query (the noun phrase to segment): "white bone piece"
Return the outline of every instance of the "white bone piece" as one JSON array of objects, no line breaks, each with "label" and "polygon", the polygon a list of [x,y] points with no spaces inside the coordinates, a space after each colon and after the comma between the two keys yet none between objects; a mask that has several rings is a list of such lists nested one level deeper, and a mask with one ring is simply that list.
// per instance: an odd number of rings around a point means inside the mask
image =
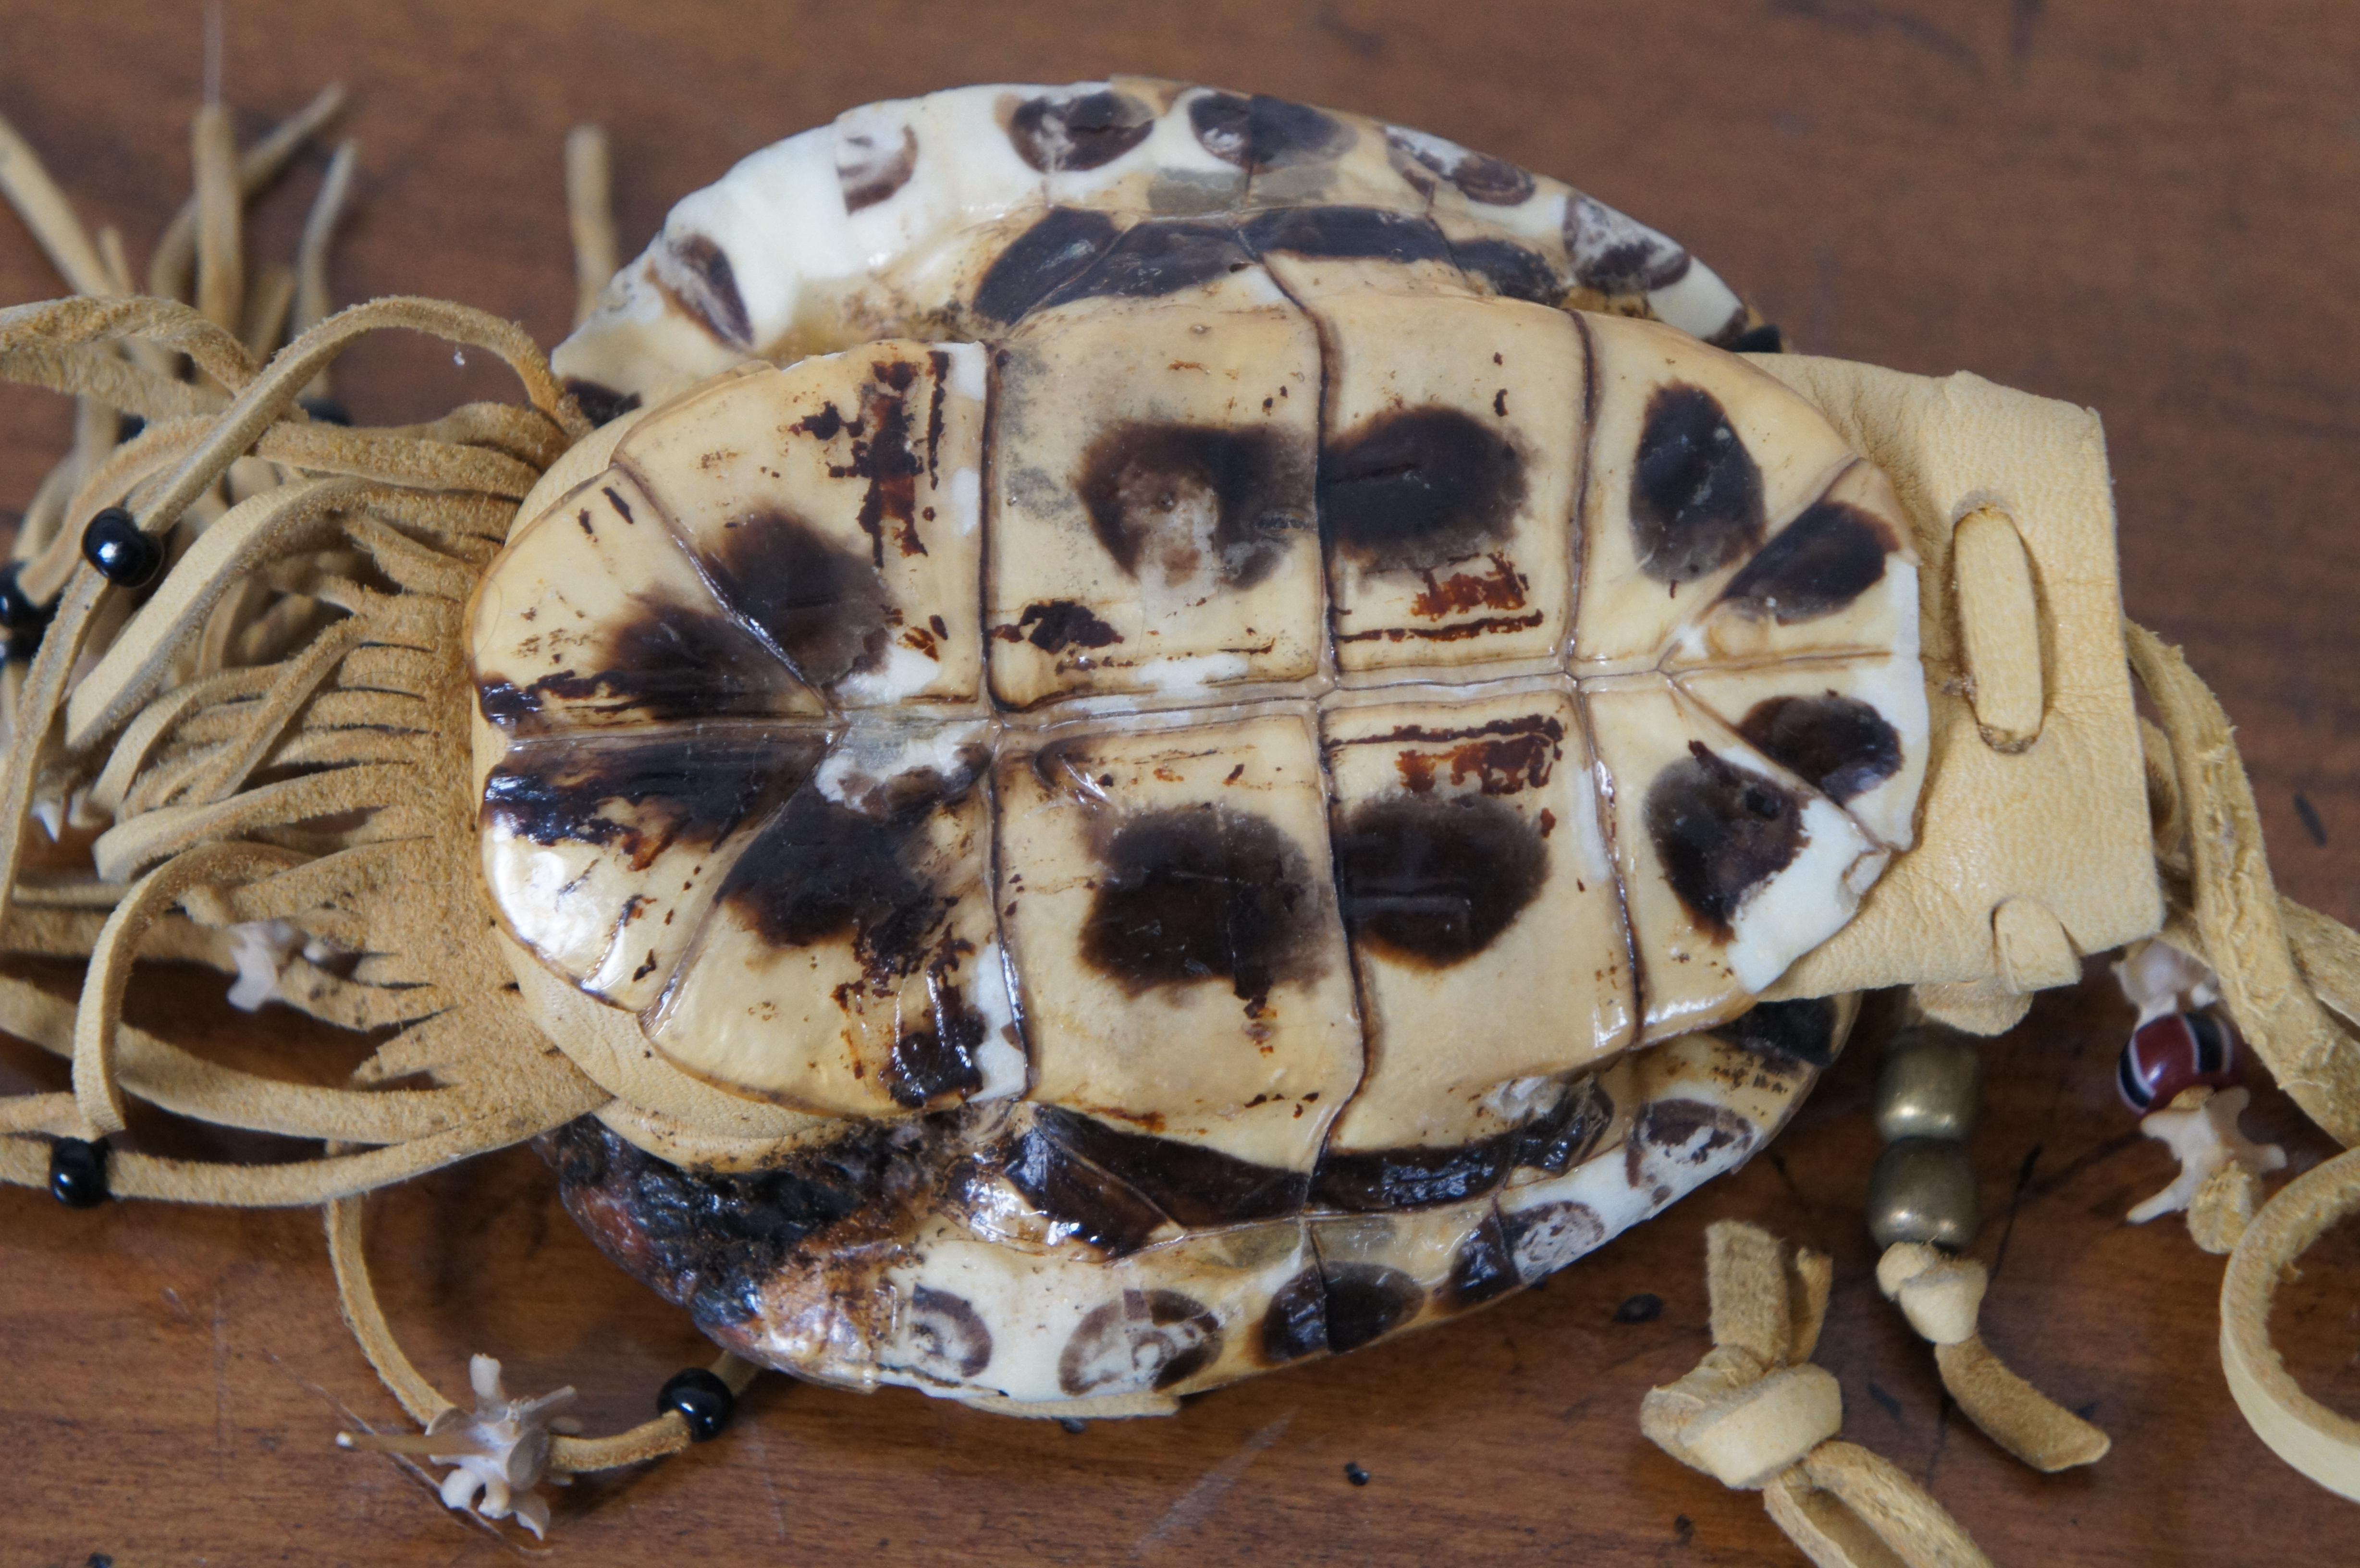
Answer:
[{"label": "white bone piece", "polygon": [[2253,1143],[2240,1130],[2237,1120],[2251,1099],[2249,1091],[2241,1086],[2216,1093],[2191,1109],[2156,1112],[2140,1123],[2147,1136],[2167,1142],[2181,1163],[2182,1171],[2170,1186],[2129,1211],[2127,1219],[2141,1225],[2166,1214],[2186,1210],[2206,1180],[2217,1171],[2234,1163],[2259,1175],[2285,1167],[2288,1159],[2279,1145]]},{"label": "white bone piece", "polygon": [[2111,967],[2126,998],[2140,1010],[2136,1029],[2169,1013],[2198,1011],[2220,1000],[2218,978],[2202,960],[2158,937],[2132,944]]},{"label": "white bone piece", "polygon": [[534,1492],[547,1471],[553,1433],[579,1431],[579,1422],[552,1414],[573,1403],[577,1394],[571,1386],[529,1399],[511,1399],[505,1389],[498,1360],[478,1353],[470,1360],[470,1378],[476,1402],[472,1413],[452,1405],[438,1414],[421,1436],[339,1433],[338,1446],[421,1454],[432,1463],[453,1465],[440,1486],[441,1500],[462,1512],[472,1507],[485,1519],[513,1518],[538,1539],[545,1536],[550,1519],[549,1500]]}]

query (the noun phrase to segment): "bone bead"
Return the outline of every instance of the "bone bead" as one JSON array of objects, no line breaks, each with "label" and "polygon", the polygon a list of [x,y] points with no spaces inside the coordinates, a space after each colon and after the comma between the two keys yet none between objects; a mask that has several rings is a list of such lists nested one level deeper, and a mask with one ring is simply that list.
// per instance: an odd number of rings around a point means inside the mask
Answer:
[{"label": "bone bead", "polygon": [[1888,1249],[1887,1258],[1905,1252],[1931,1259],[1921,1267],[1905,1266],[1907,1277],[1891,1280],[1885,1262],[1881,1260],[1877,1270],[1879,1288],[1898,1305],[1919,1336],[1937,1345],[1961,1344],[1976,1334],[1980,1306],[1988,1285],[1988,1273],[1979,1261],[1949,1259],[1928,1247],[1904,1247]]},{"label": "bone bead", "polygon": [[1885,1053],[1876,1089],[1874,1111],[1878,1132],[1887,1143],[1913,1138],[1962,1141],[1972,1132],[1979,1108],[1980,1055],[1973,1043],[1952,1030],[1918,1026],[1897,1033]]},{"label": "bone bead", "polygon": [[1966,1149],[1955,1141],[1908,1138],[1887,1146],[1872,1171],[1867,1214],[1872,1236],[1881,1248],[1903,1242],[1928,1243],[1953,1250],[1965,1247],[1974,1236],[1978,1217],[1974,1171]]}]

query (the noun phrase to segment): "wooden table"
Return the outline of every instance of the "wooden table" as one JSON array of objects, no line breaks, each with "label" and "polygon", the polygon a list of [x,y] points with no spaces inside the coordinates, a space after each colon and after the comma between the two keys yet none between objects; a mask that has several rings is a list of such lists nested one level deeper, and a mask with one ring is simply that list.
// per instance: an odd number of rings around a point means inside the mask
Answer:
[{"label": "wooden table", "polygon": [[[1960,368],[2101,409],[2113,441],[2129,611],[2186,648],[2237,718],[2282,887],[2346,922],[2360,922],[2360,11],[2274,2],[1798,0],[1728,4],[1205,0],[1181,6],[579,5],[561,12],[446,0],[335,7],[251,1],[228,7],[224,85],[249,135],[334,77],[351,84],[365,176],[337,276],[344,297],[410,291],[469,299],[558,338],[573,296],[558,177],[564,128],[593,117],[613,129],[625,244],[747,151],[854,103],[975,80],[1065,81],[1119,68],[1361,108],[1564,176],[1688,242],[1813,350],[1936,374]],[[2002,1563],[2347,1564],[2360,1558],[2360,1514],[2279,1466],[2234,1413],[2213,1350],[2218,1269],[2173,1221],[2134,1229],[2120,1215],[2173,1172],[2108,1086],[2128,1014],[2096,967],[1992,1049],[1983,1171],[1990,1338],[2016,1367],[2115,1436],[2095,1470],[2044,1479],[2016,1466],[1945,1406],[1928,1356],[1874,1290],[1862,1218],[1880,1015],[1771,1152],[1549,1284],[1458,1325],[1202,1399],[1174,1421],[1063,1429],[985,1417],[901,1392],[869,1399],[766,1381],[726,1440],[648,1472],[580,1485],[561,1502],[552,1551],[572,1562],[1799,1563],[1750,1498],[1680,1468],[1638,1436],[1637,1400],[1705,1349],[1701,1228],[1743,1215],[1836,1255],[1838,1290],[1821,1359],[1843,1382],[1848,1432],[1917,1475]],[[449,1514],[413,1471],[329,1446],[340,1423],[396,1415],[338,1321],[315,1215],[113,1205],[92,1215],[0,1191],[0,1559],[11,1564],[494,1562],[522,1541]],[[390,1312],[421,1366],[455,1390],[469,1350],[499,1354],[521,1388],[578,1384],[595,1429],[639,1420],[662,1377],[702,1354],[686,1321],[608,1267],[562,1216],[539,1162],[515,1151],[376,1199],[376,1258]],[[195,9],[18,4],[0,18],[0,109],[40,147],[88,221],[119,225],[139,256],[182,197],[202,31]],[[2281,1341],[2313,1390],[2360,1414],[2360,1249],[2348,1230],[2326,1242],[2281,1312]],[[342,391],[366,419],[420,419],[504,386],[443,350],[379,339],[349,359]],[[213,976],[159,976],[133,1011],[213,1051],[302,1039],[323,1082],[355,1060],[329,1032],[228,1012]],[[0,503],[21,505],[68,433],[56,400],[0,394]],[[22,233],[0,220],[0,299],[60,290]],[[2267,1086],[2250,1120],[2312,1164],[2328,1147]],[[290,246],[313,169],[263,208],[258,255]]]}]

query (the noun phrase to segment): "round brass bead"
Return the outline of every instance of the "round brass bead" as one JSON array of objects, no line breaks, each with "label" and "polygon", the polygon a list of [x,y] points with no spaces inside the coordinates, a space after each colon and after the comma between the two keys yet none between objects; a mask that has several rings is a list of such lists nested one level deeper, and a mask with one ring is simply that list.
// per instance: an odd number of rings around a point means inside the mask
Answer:
[{"label": "round brass bead", "polygon": [[1972,1132],[1979,1115],[1981,1051],[1969,1038],[1943,1029],[1911,1028],[1899,1032],[1889,1044],[1881,1067],[1874,1100],[1875,1124],[1882,1138],[1889,1142],[1913,1138],[1963,1141]]},{"label": "round brass bead", "polygon": [[1880,1249],[1902,1242],[1928,1243],[1953,1250],[1961,1249],[1972,1240],[1978,1223],[1976,1182],[1972,1160],[1963,1143],[1945,1139],[1906,1138],[1888,1145],[1879,1158],[1871,1175],[1867,1210],[1870,1232]]}]

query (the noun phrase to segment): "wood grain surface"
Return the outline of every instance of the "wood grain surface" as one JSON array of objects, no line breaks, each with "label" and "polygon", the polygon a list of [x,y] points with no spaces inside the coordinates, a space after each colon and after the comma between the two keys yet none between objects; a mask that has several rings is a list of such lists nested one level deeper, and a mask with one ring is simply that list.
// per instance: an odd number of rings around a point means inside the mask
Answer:
[{"label": "wood grain surface", "polygon": [[[978,80],[1062,81],[1129,70],[1361,109],[1560,175],[1684,240],[1811,350],[1937,374],[1959,368],[2100,409],[2112,442],[2129,613],[2185,648],[2238,722],[2282,888],[2349,923],[2360,913],[2360,8],[2260,0],[1709,0],[1545,5],[1511,0],[1198,0],[1186,5],[591,4],[531,9],[450,0],[332,6],[231,0],[224,89],[249,136],[333,78],[350,84],[364,175],[336,276],[344,298],[412,291],[474,301],[557,339],[574,297],[559,183],[565,127],[596,118],[614,133],[622,237],[636,249],[672,201],[757,147],[862,102]],[[725,1440],[647,1471],[580,1484],[561,1499],[549,1553],[564,1562],[1799,1563],[1757,1504],[1679,1467],[1638,1436],[1637,1400],[1706,1349],[1702,1226],[1743,1215],[1835,1254],[1838,1288],[1820,1359],[1843,1383],[1847,1432],[1918,1475],[2001,1563],[2348,1564],[2360,1560],[2360,1514],[2278,1465],[2235,1414],[2214,1351],[2219,1269],[2173,1220],[2135,1229],[2119,1216],[2173,1173],[2108,1085],[2129,1015],[2096,966],[1990,1050],[1985,1125],[1974,1145],[1986,1207],[1987,1336],[2020,1370],[2114,1433],[2114,1454],[2092,1471],[2043,1479],[2009,1462],[1945,1405],[1928,1355],[1874,1290],[1861,1209],[1875,1138],[1865,1114],[1886,1007],[1768,1154],[1540,1289],[1453,1326],[1196,1399],[1176,1420],[1063,1429],[978,1415],[902,1392],[864,1398],[765,1380]],[[315,1214],[112,1205],[89,1215],[0,1190],[0,1564],[466,1563],[541,1549],[441,1508],[418,1472],[331,1447],[337,1426],[398,1416],[339,1323]],[[386,1305],[420,1365],[455,1391],[470,1350],[500,1355],[519,1388],[576,1384],[595,1430],[639,1420],[665,1376],[704,1354],[686,1322],[606,1264],[556,1208],[550,1174],[519,1149],[371,1201]],[[41,149],[88,223],[121,228],[137,265],[187,189],[186,122],[201,91],[199,7],[17,4],[0,5],[0,110]],[[217,977],[158,971],[137,987],[132,1016],[234,1062],[269,1058],[330,1082],[357,1059],[352,1042],[276,1012],[251,1020],[224,1007]],[[2280,1341],[2313,1391],[2360,1415],[2360,1247],[2348,1225],[2316,1250],[2279,1310]],[[506,387],[443,349],[378,340],[349,358],[338,390],[368,420],[423,418]],[[61,403],[0,392],[0,506],[21,506],[68,436]],[[257,215],[257,255],[287,254],[322,159],[310,162]],[[0,218],[0,300],[60,292],[28,237]],[[2256,1073],[2256,1125],[2309,1167],[2329,1148]],[[209,1152],[290,1147],[146,1124],[150,1147]],[[48,1063],[0,1054],[0,1088],[60,1082]]]}]

